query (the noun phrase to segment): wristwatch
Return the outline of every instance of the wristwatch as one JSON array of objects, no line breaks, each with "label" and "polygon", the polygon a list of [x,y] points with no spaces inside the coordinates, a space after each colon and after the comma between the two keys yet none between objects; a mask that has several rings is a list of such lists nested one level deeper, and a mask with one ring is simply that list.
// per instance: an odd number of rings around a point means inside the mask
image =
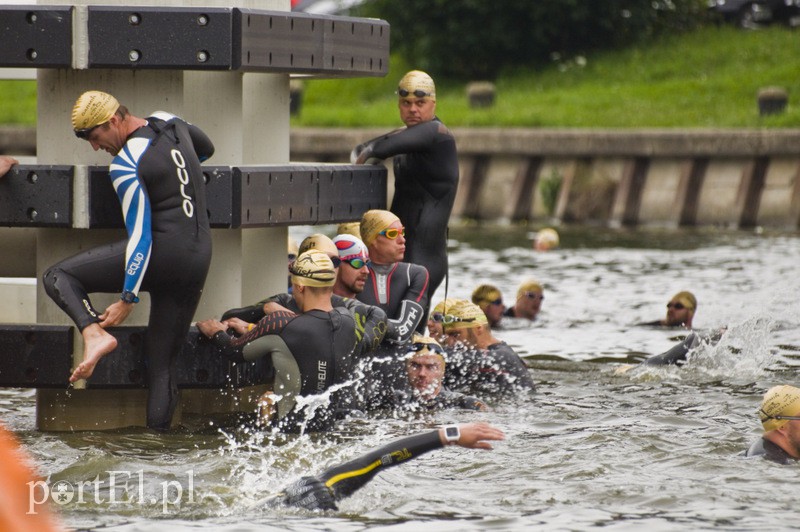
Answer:
[{"label": "wristwatch", "polygon": [[457,443],[461,435],[459,427],[456,425],[449,425],[444,427],[445,435],[445,439],[448,444],[453,444]]},{"label": "wristwatch", "polygon": [[123,291],[121,295],[121,299],[123,302],[130,303],[138,303],[139,299],[133,292],[129,291]]}]

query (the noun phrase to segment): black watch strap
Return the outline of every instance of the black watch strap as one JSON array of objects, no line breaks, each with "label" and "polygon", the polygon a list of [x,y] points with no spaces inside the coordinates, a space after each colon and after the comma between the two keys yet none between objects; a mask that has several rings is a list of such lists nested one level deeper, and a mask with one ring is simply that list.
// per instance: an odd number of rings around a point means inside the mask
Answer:
[{"label": "black watch strap", "polygon": [[121,299],[123,302],[130,303],[137,303],[139,302],[139,298],[132,292],[128,291],[123,291],[121,295]]}]

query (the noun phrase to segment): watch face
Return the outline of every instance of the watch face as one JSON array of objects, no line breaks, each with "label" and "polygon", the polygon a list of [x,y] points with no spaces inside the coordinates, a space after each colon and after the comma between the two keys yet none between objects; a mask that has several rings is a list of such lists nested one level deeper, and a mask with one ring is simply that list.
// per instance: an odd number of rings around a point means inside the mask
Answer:
[{"label": "watch face", "polygon": [[458,428],[459,427],[449,426],[451,427],[446,427],[445,431],[446,437],[449,441],[451,439],[455,439],[457,440],[460,436],[460,432]]}]

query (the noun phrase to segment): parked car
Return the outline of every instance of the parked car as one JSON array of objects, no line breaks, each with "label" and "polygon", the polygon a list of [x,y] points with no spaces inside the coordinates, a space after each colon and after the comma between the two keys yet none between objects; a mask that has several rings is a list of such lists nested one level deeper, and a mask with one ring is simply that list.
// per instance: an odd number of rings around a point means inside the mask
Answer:
[{"label": "parked car", "polygon": [[786,24],[793,27],[800,25],[800,0],[708,0],[709,9],[720,16],[726,21],[734,23],[743,28],[754,29],[775,22]]}]

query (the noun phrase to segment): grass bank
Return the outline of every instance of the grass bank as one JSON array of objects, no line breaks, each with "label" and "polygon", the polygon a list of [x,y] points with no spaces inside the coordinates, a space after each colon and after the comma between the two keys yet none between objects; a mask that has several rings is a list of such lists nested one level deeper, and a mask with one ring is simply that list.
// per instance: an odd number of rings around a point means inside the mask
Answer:
[{"label": "grass bank", "polygon": [[[800,127],[800,59],[797,54],[800,31],[777,27],[756,31],[744,31],[729,27],[708,27],[687,35],[672,36],[649,44],[621,51],[591,54],[585,57],[557,58],[545,68],[507,72],[497,80],[497,102],[489,109],[473,109],[468,106],[464,85],[438,81],[438,113],[449,126],[567,127],[610,128],[681,127]],[[393,56],[389,75],[384,78],[372,78],[306,81],[300,115],[291,121],[294,126],[357,127],[366,126],[393,126],[398,124],[394,93],[396,82],[411,67]],[[0,124],[35,124],[36,99],[34,82],[0,81]],[[781,86],[789,91],[788,112],[765,118],[759,116],[755,94],[764,86]]]}]

